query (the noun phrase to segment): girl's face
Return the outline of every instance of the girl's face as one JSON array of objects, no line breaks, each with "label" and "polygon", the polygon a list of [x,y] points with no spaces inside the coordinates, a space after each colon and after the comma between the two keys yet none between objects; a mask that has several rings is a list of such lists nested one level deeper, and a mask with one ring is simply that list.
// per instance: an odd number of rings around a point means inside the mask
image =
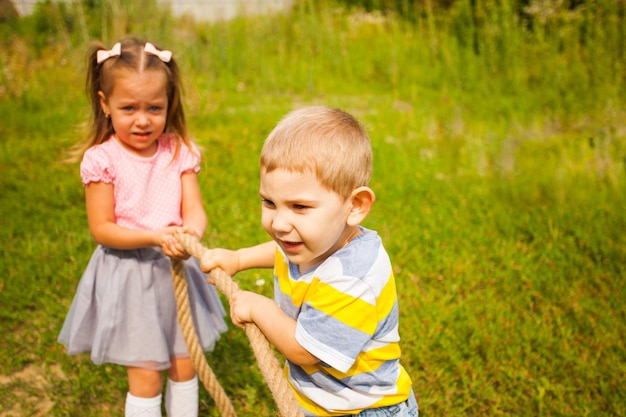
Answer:
[{"label": "girl's face", "polygon": [[166,89],[167,78],[164,72],[151,70],[140,72],[124,69],[116,71],[112,91],[107,97],[101,90],[98,94],[103,111],[110,116],[115,135],[120,142],[128,151],[139,156],[146,157],[153,155],[158,147],[157,141],[165,128],[168,106],[168,101]]},{"label": "girl's face", "polygon": [[352,205],[351,199],[344,199],[336,193],[324,188],[313,172],[299,173],[278,168],[270,172],[261,171],[260,194],[262,201],[262,224],[266,231],[281,247],[290,261],[298,265],[302,274],[313,267],[318,265],[360,233],[358,227],[348,225],[348,218]]}]

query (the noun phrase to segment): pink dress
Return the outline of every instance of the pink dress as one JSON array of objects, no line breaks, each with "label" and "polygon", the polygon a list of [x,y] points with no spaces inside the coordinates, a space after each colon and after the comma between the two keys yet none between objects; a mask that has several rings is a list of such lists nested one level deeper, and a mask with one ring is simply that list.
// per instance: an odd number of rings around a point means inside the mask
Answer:
[{"label": "pink dress", "polygon": [[[158,246],[132,250],[119,250],[98,245],[81,279],[59,337],[59,342],[65,345],[69,354],[90,353],[95,364],[109,363],[161,370],[170,368],[170,357],[189,357],[178,322],[169,259]],[[198,153],[181,144],[177,157],[173,160],[175,143],[168,134],[159,139],[157,152],[148,159],[129,154],[114,137],[91,148],[84,155],[80,170],[83,183],[98,182],[112,183],[114,187],[115,221],[121,226],[133,229],[157,229],[170,225],[182,225],[181,210],[181,175],[186,172],[196,172],[200,170]],[[206,282],[206,275],[201,271],[197,260],[191,258],[185,262],[185,268],[191,313],[200,342],[204,350],[212,350],[221,333],[227,330],[224,318],[225,312],[215,288]]]}]

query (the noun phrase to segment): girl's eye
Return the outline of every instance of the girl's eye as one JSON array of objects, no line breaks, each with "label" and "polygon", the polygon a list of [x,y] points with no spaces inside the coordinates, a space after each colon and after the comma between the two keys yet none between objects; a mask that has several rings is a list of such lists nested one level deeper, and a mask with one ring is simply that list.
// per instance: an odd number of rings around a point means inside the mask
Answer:
[{"label": "girl's eye", "polygon": [[132,106],[124,106],[122,109],[122,110],[127,111],[131,111],[135,108]]},{"label": "girl's eye", "polygon": [[150,109],[151,112],[155,113],[160,112],[162,108],[159,106],[151,106]]}]

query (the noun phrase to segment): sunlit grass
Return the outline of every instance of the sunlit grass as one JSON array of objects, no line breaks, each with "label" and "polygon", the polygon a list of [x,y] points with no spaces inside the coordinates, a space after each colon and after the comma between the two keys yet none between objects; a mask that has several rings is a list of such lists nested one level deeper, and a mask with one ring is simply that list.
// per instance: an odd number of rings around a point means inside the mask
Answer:
[{"label": "sunlit grass", "polygon": [[[267,239],[259,220],[258,157],[264,138],[286,111],[306,104],[324,104],[343,108],[359,117],[370,130],[375,155],[372,185],[379,199],[364,225],[379,231],[392,257],[400,295],[403,360],[412,376],[422,415],[626,415],[625,287],[625,129],[623,20],[612,1],[549,16],[543,27],[536,10],[533,33],[506,7],[475,10],[484,26],[474,27],[469,1],[459,0],[454,8],[413,15],[413,19],[310,1],[289,14],[215,24],[176,20],[164,12],[154,14],[163,25],[144,18],[150,1],[138,8],[111,2],[104,12],[68,9],[63,24],[37,16],[26,22],[1,24],[0,59],[0,332],[0,373],[6,377],[34,368],[44,380],[2,379],[0,390],[3,408],[32,415],[45,397],[53,402],[48,415],[119,415],[127,386],[123,368],[92,365],[87,356],[69,357],[55,341],[81,273],[94,247],[87,225],[77,165],[60,164],[66,149],[81,137],[88,111],[83,82],[83,61],[87,38],[101,38],[109,45],[127,29],[172,49],[184,71],[186,113],[192,134],[205,151],[200,183],[210,223],[204,244],[233,248]],[[273,416],[275,408],[243,332],[233,328],[207,357],[241,416]],[[242,287],[271,295],[269,271],[250,271],[236,276]],[[201,391],[201,415],[220,415],[205,391]],[[112,13],[123,14],[114,24],[104,18]],[[259,277],[268,284],[256,287]]]}]

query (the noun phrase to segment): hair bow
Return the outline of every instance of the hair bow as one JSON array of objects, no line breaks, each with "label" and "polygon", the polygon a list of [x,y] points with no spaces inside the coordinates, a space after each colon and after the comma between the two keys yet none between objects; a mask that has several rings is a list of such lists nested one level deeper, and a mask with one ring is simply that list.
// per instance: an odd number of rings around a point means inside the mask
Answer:
[{"label": "hair bow", "polygon": [[168,50],[159,50],[152,44],[148,42],[145,45],[144,50],[146,53],[157,56],[161,61],[166,62],[166,63],[170,61],[172,57],[172,52]]},{"label": "hair bow", "polygon": [[119,42],[115,44],[111,50],[98,50],[97,53],[97,63],[99,64],[111,57],[118,56],[122,55],[121,54],[121,45]]}]

